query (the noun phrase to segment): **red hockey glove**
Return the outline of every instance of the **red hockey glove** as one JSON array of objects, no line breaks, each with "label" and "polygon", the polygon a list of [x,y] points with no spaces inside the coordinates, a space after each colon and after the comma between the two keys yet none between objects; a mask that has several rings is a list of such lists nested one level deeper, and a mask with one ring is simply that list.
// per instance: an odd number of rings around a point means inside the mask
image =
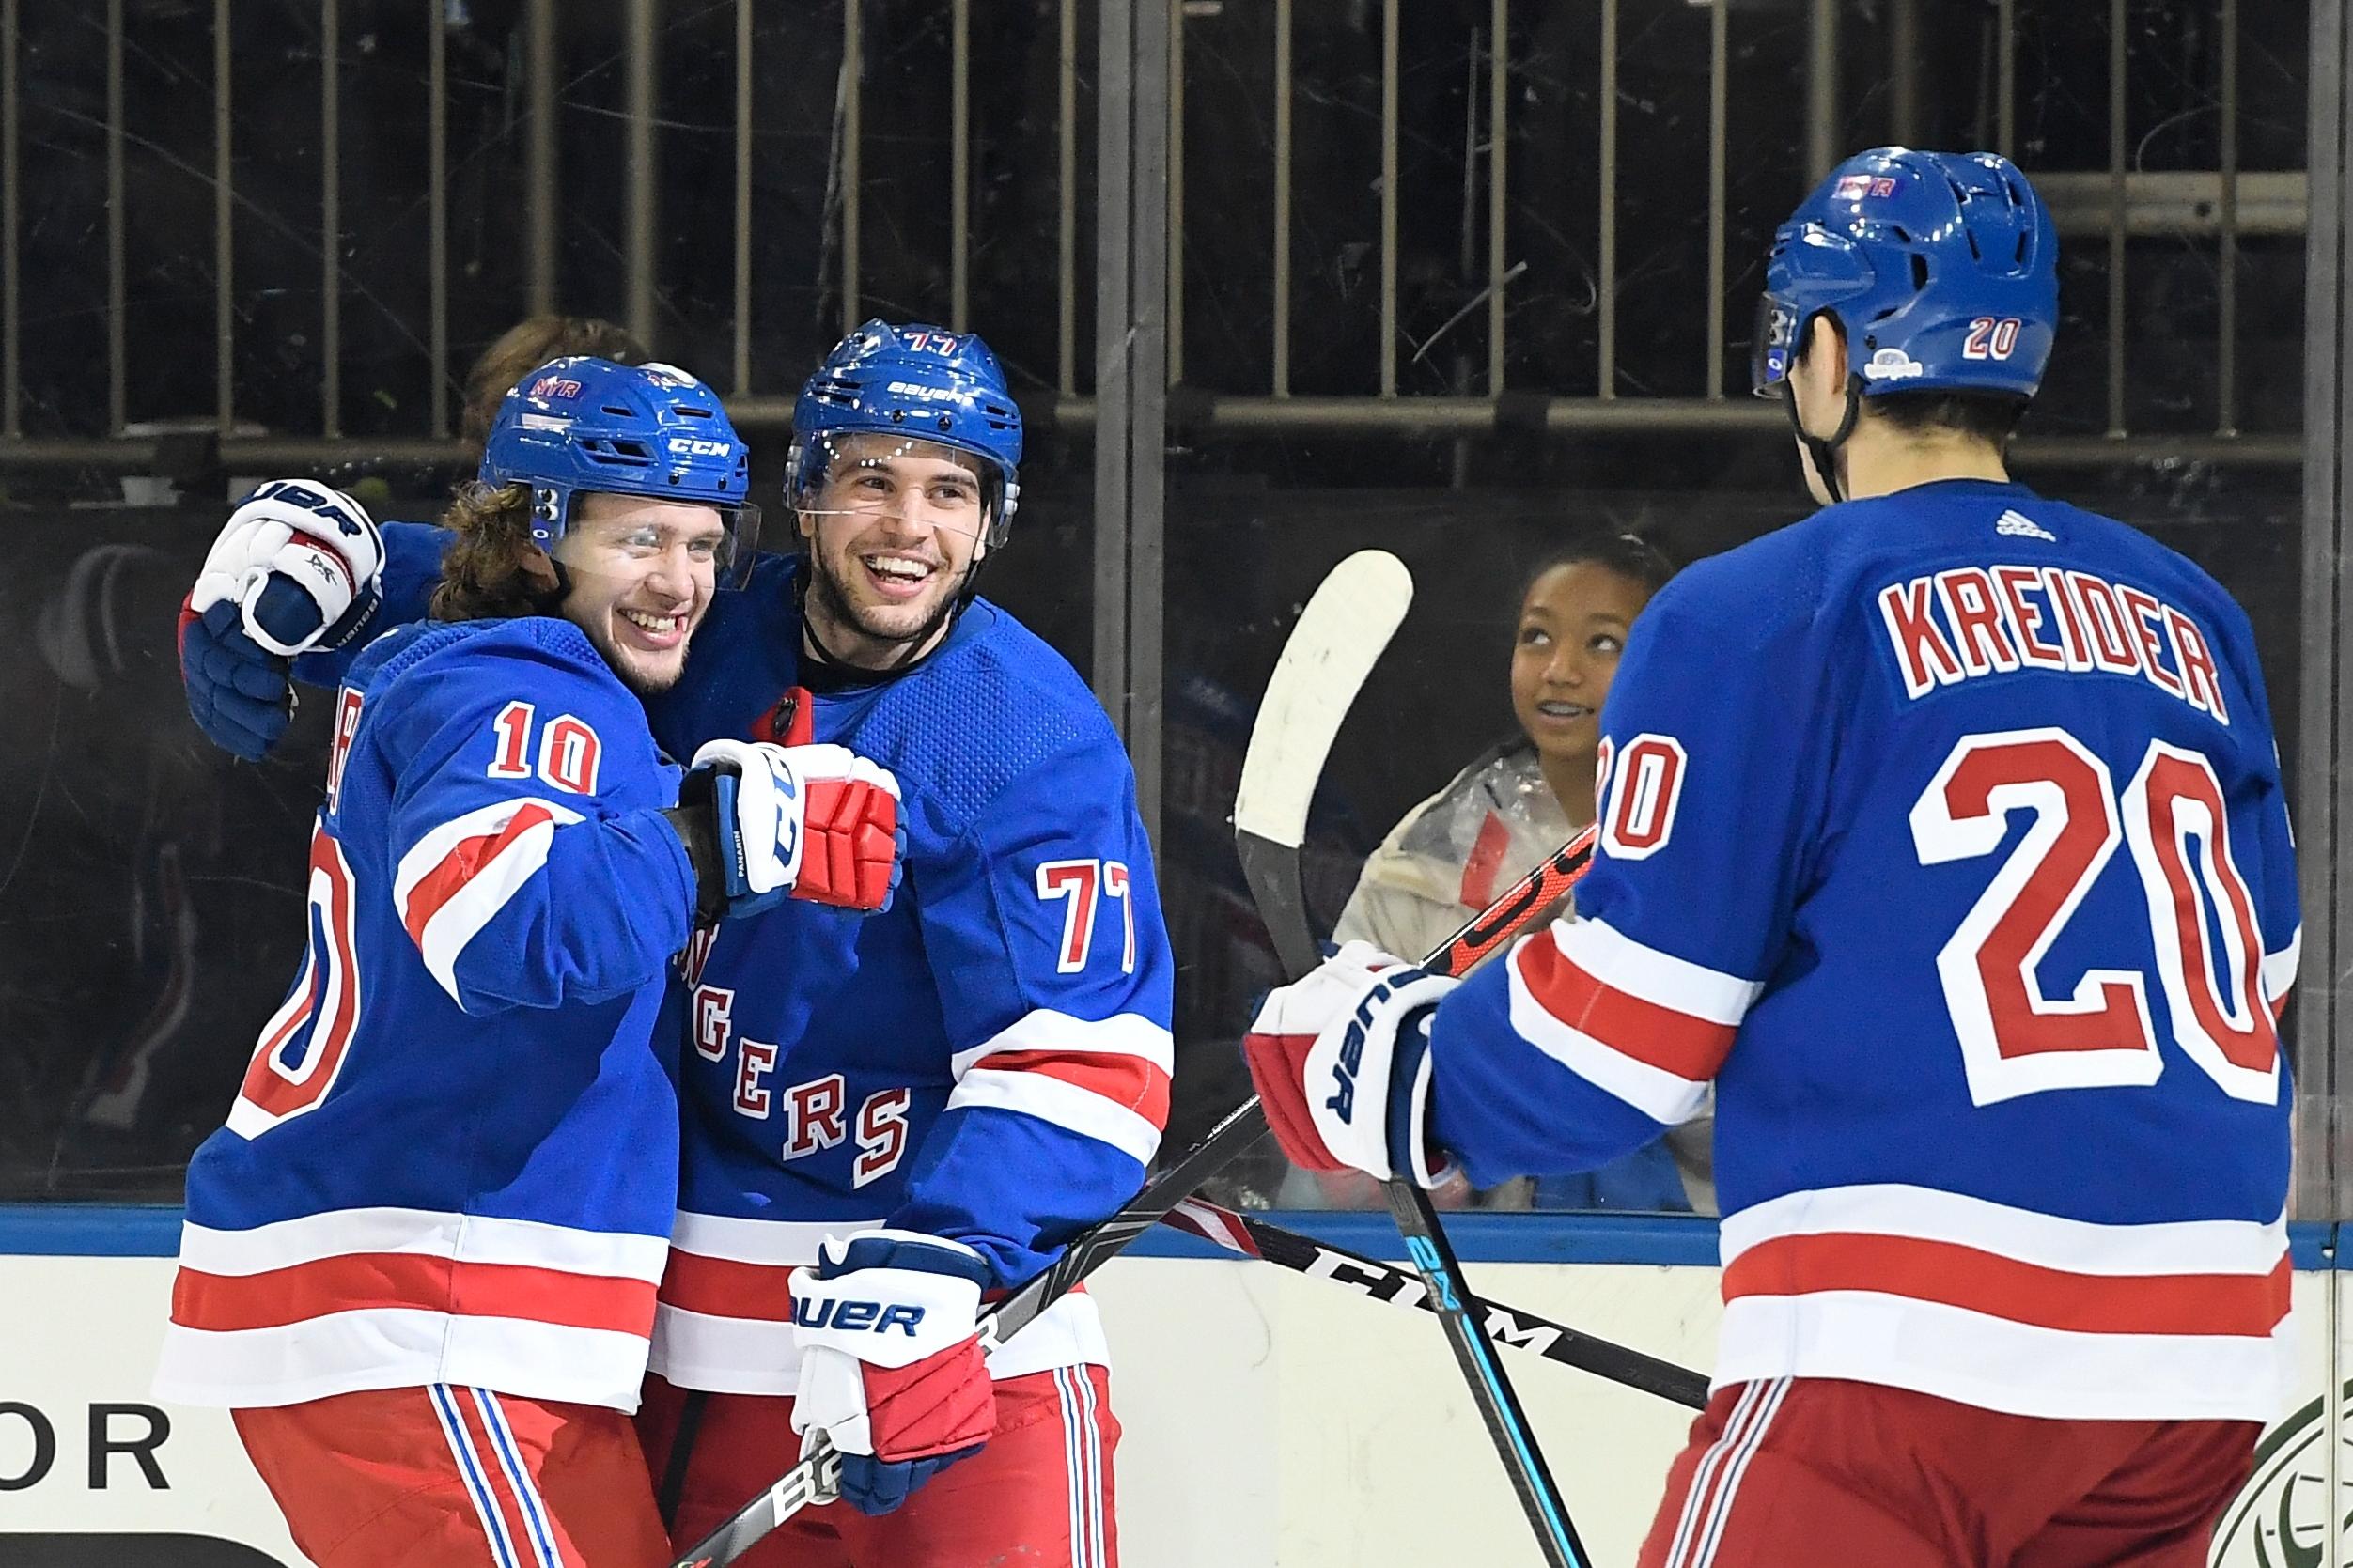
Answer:
[{"label": "red hockey glove", "polygon": [[1362,941],[1350,941],[1301,980],[1269,994],[1242,1044],[1270,1126],[1294,1163],[1317,1172],[1354,1168],[1385,1182],[1401,1173],[1427,1189],[1454,1173],[1427,1142],[1425,1131],[1428,1089],[1427,1032],[1430,1012],[1457,981],[1426,972]]},{"label": "red hockey glove", "polygon": [[709,806],[724,871],[726,912],[737,917],[756,912],[786,895],[836,907],[873,911],[887,908],[901,873],[904,841],[896,778],[885,768],[837,745],[783,747],[762,742],[718,740],[700,747],[679,793],[682,807]]},{"label": "red hockey glove", "polygon": [[977,1452],[994,1431],[994,1395],[975,1322],[989,1269],[977,1250],[960,1243],[917,1233],[880,1229],[824,1240],[817,1265],[795,1270],[790,1284],[796,1342],[803,1355],[791,1421],[807,1443],[821,1430],[843,1457],[842,1496],[864,1514],[888,1514],[941,1467]]}]

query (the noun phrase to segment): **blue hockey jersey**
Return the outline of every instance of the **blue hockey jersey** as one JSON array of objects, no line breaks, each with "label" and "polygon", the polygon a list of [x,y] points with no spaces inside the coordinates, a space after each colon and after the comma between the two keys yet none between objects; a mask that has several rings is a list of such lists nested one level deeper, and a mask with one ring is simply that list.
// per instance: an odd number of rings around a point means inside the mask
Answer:
[{"label": "blue hockey jersey", "polygon": [[696,884],[683,846],[660,811],[676,800],[678,770],[659,757],[640,706],[577,628],[563,620],[536,618],[402,629],[369,645],[339,691],[327,791],[311,846],[306,956],[285,1002],[265,1027],[226,1126],[200,1147],[188,1172],[187,1219],[157,1392],[181,1402],[247,1406],[290,1404],[358,1389],[446,1383],[633,1410],[643,1375],[677,1192],[676,1014],[664,1008],[669,959],[688,943]]},{"label": "blue hockey jersey", "polygon": [[[819,685],[810,715],[816,741],[840,743],[893,769],[902,786],[906,877],[889,911],[869,917],[797,903],[725,926],[691,959],[690,1048],[683,1053],[684,1164],[672,1264],[662,1288],[653,1368],[686,1388],[789,1393],[798,1380],[785,1281],[824,1235],[882,1223],[953,1237],[978,1248],[1005,1287],[1041,1271],[1071,1234],[1112,1212],[1139,1188],[1167,1116],[1174,967],[1127,758],[1110,721],[1068,663],[996,606],[975,599],[937,651],[912,670],[876,681]],[[753,735],[784,691],[803,678],[793,561],[765,557],[743,593],[723,596],[695,639],[685,679],[650,706],[657,736],[678,756],[711,737]],[[1000,1377],[1107,1358],[1092,1302],[1068,1296],[990,1358]]]},{"label": "blue hockey jersey", "polygon": [[1717,1385],[1790,1375],[1865,1380],[2026,1416],[2269,1419],[2292,1372],[2285,1232],[2291,1093],[2275,1030],[2301,934],[2289,830],[2267,700],[2245,614],[2196,567],[2121,524],[2003,484],[1952,480],[1842,505],[1691,568],[1658,595],[1635,628],[1604,712],[1599,848],[1578,910],[1450,995],[1433,1018],[1431,1130],[1478,1181],[1599,1165],[1694,1112],[1713,1081],[1725,1307]]}]

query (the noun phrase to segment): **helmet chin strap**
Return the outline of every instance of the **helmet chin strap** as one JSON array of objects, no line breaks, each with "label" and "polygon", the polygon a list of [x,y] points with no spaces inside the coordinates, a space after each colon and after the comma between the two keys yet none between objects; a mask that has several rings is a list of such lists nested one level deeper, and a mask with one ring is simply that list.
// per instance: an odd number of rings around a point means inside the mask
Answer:
[{"label": "helmet chin strap", "polygon": [[1815,436],[1804,428],[1797,403],[1794,386],[1785,386],[1782,400],[1790,422],[1831,503],[1835,504],[1847,499],[1838,474],[1837,453],[1856,427],[1862,404],[1863,384],[1860,377],[1849,374],[1844,389],[1844,408],[1840,423],[1833,434],[1827,438]]}]

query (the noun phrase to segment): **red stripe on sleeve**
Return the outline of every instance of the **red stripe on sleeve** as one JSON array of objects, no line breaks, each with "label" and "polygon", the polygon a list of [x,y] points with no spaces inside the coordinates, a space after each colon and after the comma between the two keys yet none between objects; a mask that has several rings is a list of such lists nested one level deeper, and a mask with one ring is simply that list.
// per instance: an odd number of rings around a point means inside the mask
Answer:
[{"label": "red stripe on sleeve", "polygon": [[1115,1053],[1067,1053],[1049,1049],[994,1052],[974,1064],[978,1070],[1025,1072],[1064,1081],[1135,1111],[1158,1128],[1165,1128],[1169,1109],[1170,1077],[1155,1063],[1137,1056]]},{"label": "red stripe on sleeve", "polygon": [[1714,1079],[1737,1035],[1737,1026],[1720,1024],[1654,1003],[1605,985],[1570,960],[1549,935],[1541,935],[1522,946],[1514,959],[1533,999],[1551,1017],[1626,1056],[1695,1082]]},{"label": "red stripe on sleeve", "polygon": [[436,913],[510,845],[531,829],[553,820],[553,814],[540,804],[524,802],[499,831],[460,841],[437,865],[412,888],[404,914],[405,928],[421,950],[426,929]]}]

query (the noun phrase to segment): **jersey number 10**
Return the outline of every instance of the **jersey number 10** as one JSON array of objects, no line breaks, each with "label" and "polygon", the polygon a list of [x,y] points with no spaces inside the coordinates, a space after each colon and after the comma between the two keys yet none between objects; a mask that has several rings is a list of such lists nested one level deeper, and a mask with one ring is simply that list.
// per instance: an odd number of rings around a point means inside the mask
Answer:
[{"label": "jersey number 10", "polygon": [[2232,856],[2222,788],[2205,754],[2154,739],[2120,797],[2104,762],[2064,729],[2046,727],[1965,736],[1955,747],[1909,814],[1920,863],[1932,865],[1992,855],[2005,840],[2011,812],[2031,811],[2034,821],[1937,956],[1943,992],[1961,1046],[1972,1101],[1981,1105],[2053,1089],[2154,1084],[2163,1068],[2141,969],[2090,969],[2067,998],[2046,997],[2035,971],[2123,841],[2127,844],[2146,904],[2147,928],[2175,1043],[2231,1097],[2274,1105],[2279,1092],[2278,1042],[2262,974],[2264,952],[2252,894]]}]

